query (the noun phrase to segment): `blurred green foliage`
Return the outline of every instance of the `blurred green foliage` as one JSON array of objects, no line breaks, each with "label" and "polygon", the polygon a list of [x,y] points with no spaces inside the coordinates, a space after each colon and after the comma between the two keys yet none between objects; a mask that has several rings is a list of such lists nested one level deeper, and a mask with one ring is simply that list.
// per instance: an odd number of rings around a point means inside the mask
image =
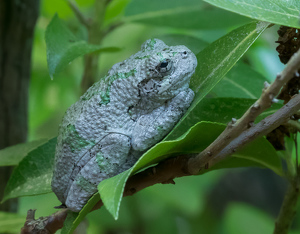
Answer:
[{"label": "blurred green foliage", "polygon": [[[88,214],[88,233],[201,233],[224,234],[247,233],[270,233],[274,225],[274,214],[268,213],[260,207],[254,207],[252,203],[228,203],[224,212],[219,212],[209,200],[212,190],[228,170],[218,170],[203,175],[176,179],[176,185],[158,185],[145,189],[134,196],[124,198],[120,207],[119,219],[115,221],[105,208]],[[208,44],[226,35],[231,35],[227,50],[221,53],[228,55],[236,48],[235,44],[237,35],[228,33],[253,20],[247,17],[275,23],[280,19],[264,11],[257,13],[244,7],[232,5],[232,1],[206,1],[215,4],[226,4],[222,7],[231,11],[223,10],[199,0],[112,0],[107,9],[104,22],[106,27],[120,20],[124,23],[106,36],[103,40],[101,47],[119,47],[121,51],[101,54],[100,61],[99,80],[112,65],[123,60],[139,50],[140,44],[147,39],[155,37],[162,39],[168,44],[186,44],[195,54],[208,54],[215,53],[215,58],[211,63],[213,68],[218,67],[220,55],[220,51],[210,50]],[[65,110],[79,98],[81,93],[80,86],[83,70],[83,58],[79,57],[71,62],[51,79],[48,71],[45,38],[46,29],[54,15],[58,14],[75,36],[81,40],[87,39],[87,32],[74,16],[66,1],[58,0],[42,0],[41,13],[35,31],[29,105],[29,140],[37,140],[43,138],[51,138],[56,136],[58,127]],[[283,67],[276,55],[275,49],[277,37],[276,31],[277,25],[264,32],[260,38],[256,40],[247,53],[240,59],[242,53],[233,55],[222,71],[222,75],[229,71],[224,78],[202,101],[190,117],[196,123],[203,120],[223,123],[227,123],[233,117],[238,118],[260,94],[264,79],[272,81],[277,73],[281,71]],[[20,198],[20,207],[19,214],[24,217],[28,209],[37,208],[37,217],[49,215],[55,211],[53,207],[60,204],[52,192],[51,194]],[[94,0],[76,0],[77,4],[84,15],[88,18],[93,10]],[[3,216],[0,221],[17,220],[4,230],[15,232],[22,223],[18,218]],[[275,12],[280,12],[282,22],[293,26],[295,21],[286,19],[280,9],[274,7]],[[206,72],[204,64],[200,63],[198,70],[199,77]],[[296,221],[294,231],[299,230],[300,215]],[[237,196],[236,200],[241,199],[235,194],[218,194],[218,196]],[[41,168],[40,176],[44,175],[47,168]],[[251,1],[258,6],[264,1]],[[272,113],[280,106],[276,106],[267,113]],[[230,169],[238,176],[239,170]],[[274,206],[279,205],[265,199]],[[250,45],[245,44],[245,52]],[[240,58],[239,63],[230,69]],[[18,187],[19,191],[24,192],[22,187]],[[200,119],[193,119],[200,114]],[[28,177],[24,171],[24,179]],[[266,191],[251,191],[255,193]],[[187,125],[184,129],[193,126]],[[241,191],[245,188],[236,188]],[[39,147],[36,152],[43,149]],[[280,0],[280,5],[285,3]]]}]

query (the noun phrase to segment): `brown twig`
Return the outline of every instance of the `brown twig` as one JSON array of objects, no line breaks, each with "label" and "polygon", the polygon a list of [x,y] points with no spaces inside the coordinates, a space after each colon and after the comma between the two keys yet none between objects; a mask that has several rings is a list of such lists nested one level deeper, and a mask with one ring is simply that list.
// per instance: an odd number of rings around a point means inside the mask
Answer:
[{"label": "brown twig", "polygon": [[300,95],[298,94],[293,98],[285,105],[273,114],[267,117],[260,122],[256,125],[244,131],[239,137],[235,139],[226,146],[217,156],[213,157],[209,163],[211,167],[220,161],[226,158],[227,156],[232,154],[242,147],[248,143],[253,141],[253,140],[263,136],[267,134],[281,125],[285,123],[289,120],[290,116],[294,114],[298,110],[300,109]]},{"label": "brown twig", "polygon": [[67,215],[67,210],[69,209],[63,209],[49,216],[45,217],[40,217],[39,219],[35,219],[35,210],[30,209],[27,213],[26,221],[24,225],[21,230],[21,234],[33,234],[31,233],[40,234],[48,234],[55,233],[55,232],[63,227],[64,220],[66,219]]},{"label": "brown twig", "polygon": [[67,2],[69,6],[72,10],[77,18],[81,24],[82,24],[87,28],[91,27],[90,26],[90,23],[88,19],[86,19],[84,15],[81,12],[76,4],[77,3],[72,2],[71,0],[67,0]]}]

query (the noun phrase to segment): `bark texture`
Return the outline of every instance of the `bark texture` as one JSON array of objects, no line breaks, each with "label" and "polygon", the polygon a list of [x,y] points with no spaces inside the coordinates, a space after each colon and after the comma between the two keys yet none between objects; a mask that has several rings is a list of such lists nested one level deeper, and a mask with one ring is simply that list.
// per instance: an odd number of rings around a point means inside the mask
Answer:
[{"label": "bark texture", "polygon": [[[31,56],[35,23],[38,17],[39,11],[39,0],[1,0],[0,3],[0,149],[19,143],[25,142],[27,137],[27,125],[28,93],[31,65]],[[0,167],[0,198],[2,198],[5,186],[11,173],[13,167]],[[17,208],[17,201],[11,200],[0,205],[0,210],[14,212]]]}]

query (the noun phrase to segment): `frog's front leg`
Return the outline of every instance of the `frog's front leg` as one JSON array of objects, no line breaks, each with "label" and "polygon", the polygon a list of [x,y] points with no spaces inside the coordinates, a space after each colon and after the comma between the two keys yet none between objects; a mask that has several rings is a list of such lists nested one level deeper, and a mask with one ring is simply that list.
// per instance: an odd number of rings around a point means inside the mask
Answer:
[{"label": "frog's front leg", "polygon": [[89,161],[82,166],[78,163],[79,168],[79,172],[75,178],[74,181],[70,181],[71,185],[68,193],[67,198],[65,203],[70,210],[77,212],[81,210],[88,200],[97,190],[97,185],[103,180],[111,177],[116,175],[132,166],[129,156],[129,151],[131,146],[129,137],[118,133],[114,133],[106,136],[99,142],[89,151],[90,157]]},{"label": "frog's front leg", "polygon": [[194,92],[190,89],[181,92],[163,106],[159,107],[149,114],[141,116],[137,121],[136,125],[133,130],[132,137],[132,149],[139,151],[143,151],[149,148],[159,141],[171,130],[186,111],[190,105],[194,97]]}]

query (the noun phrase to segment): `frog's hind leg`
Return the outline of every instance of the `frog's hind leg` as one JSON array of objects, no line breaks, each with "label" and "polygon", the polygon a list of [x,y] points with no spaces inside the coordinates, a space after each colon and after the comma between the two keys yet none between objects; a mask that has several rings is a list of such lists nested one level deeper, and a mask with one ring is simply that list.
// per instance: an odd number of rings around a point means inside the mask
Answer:
[{"label": "frog's hind leg", "polygon": [[77,175],[69,190],[66,202],[67,207],[72,211],[77,212],[81,210],[88,200],[97,190],[97,185],[103,180],[110,177],[114,176],[127,169],[131,166],[128,162],[129,158],[128,156],[130,149],[131,145],[129,137],[121,134],[114,133],[108,135],[97,145],[91,150],[92,157],[80,171]]}]

